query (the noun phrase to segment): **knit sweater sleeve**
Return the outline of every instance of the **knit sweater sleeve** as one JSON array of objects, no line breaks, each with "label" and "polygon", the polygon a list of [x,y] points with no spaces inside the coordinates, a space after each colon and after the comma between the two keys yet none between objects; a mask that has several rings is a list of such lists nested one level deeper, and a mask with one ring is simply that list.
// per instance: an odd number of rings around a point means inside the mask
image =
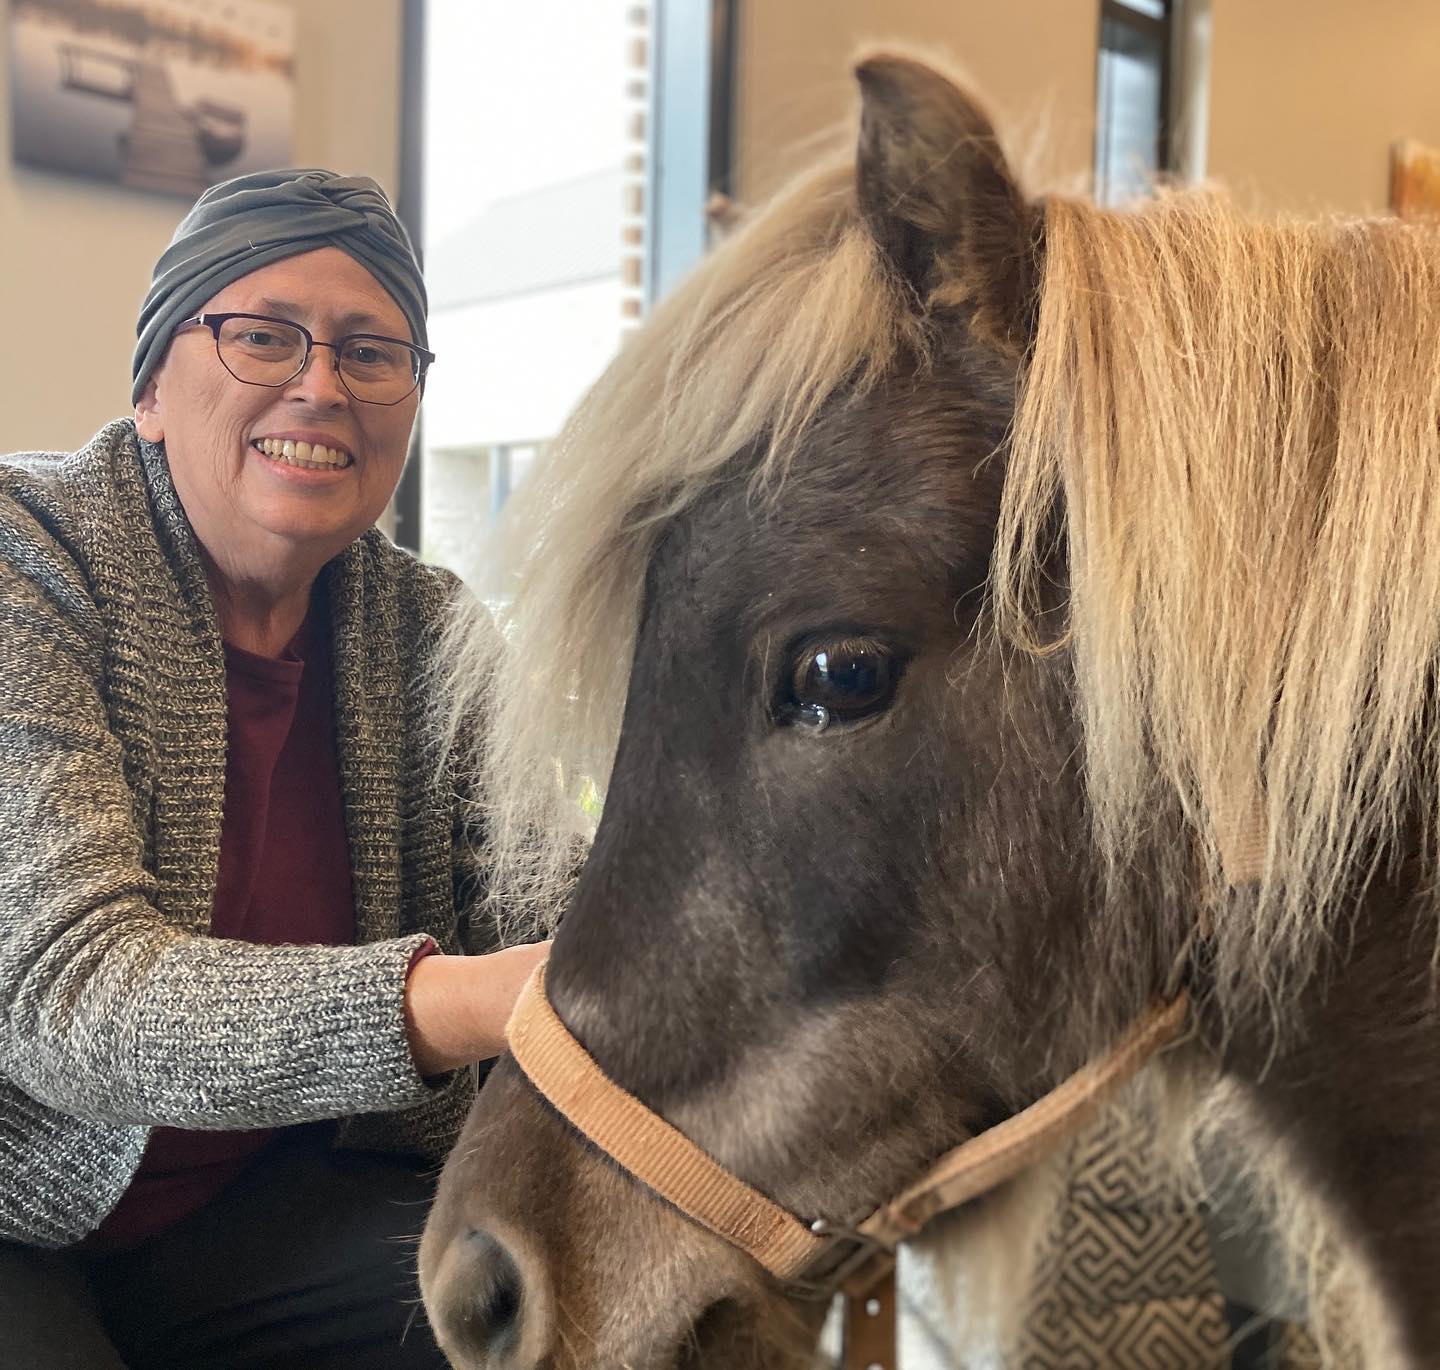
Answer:
[{"label": "knit sweater sleeve", "polygon": [[0,1070],[36,1100],[77,1117],[99,1121],[220,1129],[278,1125],[404,1107],[429,1095],[410,1058],[402,1011],[404,976],[423,934],[352,947],[262,946],[189,934],[167,923],[156,904],[157,883],[145,865],[144,804],[131,773],[138,768],[110,730],[104,698],[105,634],[85,572],[54,527],[0,489],[0,640],[6,644],[0,687]]}]

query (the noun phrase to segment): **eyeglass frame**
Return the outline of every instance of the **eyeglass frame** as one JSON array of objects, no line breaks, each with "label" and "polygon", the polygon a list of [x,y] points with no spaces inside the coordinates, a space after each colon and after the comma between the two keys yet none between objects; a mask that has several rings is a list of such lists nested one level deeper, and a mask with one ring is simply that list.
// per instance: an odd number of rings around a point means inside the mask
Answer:
[{"label": "eyeglass frame", "polygon": [[[385,335],[369,333],[351,333],[343,335],[334,343],[318,341],[305,326],[289,319],[240,311],[203,313],[181,321],[174,329],[175,333],[197,325],[208,328],[214,340],[217,358],[228,372],[238,383],[266,388],[278,388],[288,385],[304,372],[316,347],[328,347],[335,355],[335,372],[345,390],[355,401],[389,408],[405,401],[423,384],[429,367],[437,359],[434,353],[414,343]],[[250,381],[238,376],[226,361],[220,349],[220,328],[235,317],[284,325],[300,333],[305,340],[306,349],[295,371],[283,380],[275,382]],[[403,346],[417,356],[419,364],[414,384],[405,394],[392,401],[373,400],[357,395],[351,388],[339,361],[342,346],[357,338]]]}]

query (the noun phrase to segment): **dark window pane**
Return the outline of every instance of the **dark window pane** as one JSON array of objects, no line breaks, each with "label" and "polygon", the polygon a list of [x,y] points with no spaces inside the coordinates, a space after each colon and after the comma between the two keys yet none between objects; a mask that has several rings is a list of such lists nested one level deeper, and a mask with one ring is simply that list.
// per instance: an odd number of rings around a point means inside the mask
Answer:
[{"label": "dark window pane", "polygon": [[1146,193],[1155,174],[1164,169],[1164,117],[1168,23],[1154,23],[1144,17],[1133,23],[1117,12],[1119,5],[1110,5],[1102,20],[1097,88],[1096,195],[1104,203],[1118,203]]}]

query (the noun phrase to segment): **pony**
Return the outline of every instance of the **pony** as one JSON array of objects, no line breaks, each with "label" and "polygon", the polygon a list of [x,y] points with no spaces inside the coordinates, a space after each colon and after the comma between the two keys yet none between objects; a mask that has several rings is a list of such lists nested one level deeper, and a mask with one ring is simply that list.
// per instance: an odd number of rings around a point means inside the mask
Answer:
[{"label": "pony", "polygon": [[[520,498],[507,647],[463,617],[452,640],[454,735],[476,730],[496,907],[565,909],[546,974],[553,1008],[608,1075],[730,1170],[793,1212],[852,1224],[960,1139],[1008,1119],[1112,1042],[1158,993],[1189,992],[1190,1029],[1135,1091],[1175,1158],[1222,1143],[1309,1277],[1313,1319],[1334,1366],[1440,1365],[1440,1058],[1436,990],[1437,663],[1440,638],[1440,234],[1423,222],[1251,220],[1210,191],[1166,192],[1126,210],[1024,194],[979,103],[933,66],[883,51],[861,60],[858,149],[803,175],[716,251],[623,349]],[[443,1174],[420,1250],[425,1303],[442,1345],[458,1367],[775,1367],[809,1364],[822,1313],[620,1171],[547,1106],[507,1056],[491,1074]],[[1036,1227],[1006,1195],[979,1205],[989,1262],[1019,1261]],[[579,803],[591,785],[605,796],[587,859],[571,884]]]}]

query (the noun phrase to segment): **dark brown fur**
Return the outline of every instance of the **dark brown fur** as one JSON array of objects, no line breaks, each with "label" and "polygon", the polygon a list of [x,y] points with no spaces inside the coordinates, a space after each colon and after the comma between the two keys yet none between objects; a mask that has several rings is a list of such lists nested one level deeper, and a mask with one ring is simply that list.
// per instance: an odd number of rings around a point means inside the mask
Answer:
[{"label": "dark brown fur", "polygon": [[[860,71],[866,106],[858,178],[860,208],[937,345],[923,364],[912,356],[877,390],[833,396],[780,487],[755,490],[745,452],[703,500],[672,522],[652,562],[621,738],[600,829],[554,948],[548,980],[555,1007],[608,1073],[729,1167],[798,1214],[857,1220],[959,1138],[1031,1102],[1108,1041],[1150,998],[1188,978],[1199,997],[1201,1042],[1240,1083],[1372,1261],[1415,1366],[1440,1363],[1440,1317],[1429,1291],[1439,1269],[1440,1098],[1428,946],[1406,882],[1372,892],[1357,910],[1352,943],[1338,946],[1301,998],[1301,1023],[1278,1045],[1265,1023],[1223,1025],[1209,1013],[1177,815],[1154,818],[1175,860],[1128,874],[1129,887],[1103,902],[1091,848],[1068,658],[1014,653],[992,632],[985,599],[1010,423],[1039,272],[1038,214],[1016,192],[982,115],[947,83],[914,64],[875,61]],[[506,1060],[493,1075],[445,1172],[422,1252],[428,1309],[454,1364],[467,1367],[774,1367],[804,1363],[819,1312],[770,1285],[752,1264],[657,1201],[559,1122]],[[795,720],[789,679],[809,647],[861,640],[885,645],[901,666],[892,698],[870,716],[815,734]]]}]

